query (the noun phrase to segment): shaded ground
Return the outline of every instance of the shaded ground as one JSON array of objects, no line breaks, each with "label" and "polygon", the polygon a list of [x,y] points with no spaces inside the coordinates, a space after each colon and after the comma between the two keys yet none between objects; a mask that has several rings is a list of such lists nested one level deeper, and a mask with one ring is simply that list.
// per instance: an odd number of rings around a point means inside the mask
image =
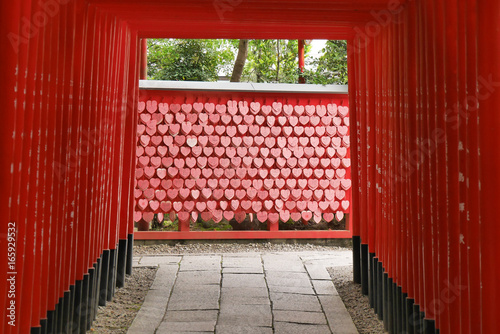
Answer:
[{"label": "shaded ground", "polygon": [[141,268],[134,268],[131,276],[127,276],[124,288],[117,289],[113,301],[107,303],[106,307],[99,307],[97,317],[93,324],[91,330],[87,333],[111,334],[109,333],[117,334],[126,333],[128,328],[134,320],[155,277],[157,267],[145,267]]}]

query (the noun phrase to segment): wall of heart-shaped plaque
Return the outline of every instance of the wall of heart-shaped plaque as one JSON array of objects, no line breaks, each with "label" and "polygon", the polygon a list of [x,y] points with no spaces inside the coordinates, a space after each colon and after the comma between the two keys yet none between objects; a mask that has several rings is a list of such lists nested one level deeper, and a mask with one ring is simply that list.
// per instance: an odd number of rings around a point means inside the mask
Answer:
[{"label": "wall of heart-shaped plaque", "polygon": [[331,221],[335,219],[341,220],[350,209],[350,167],[349,108],[336,101],[311,105],[306,105],[275,102],[264,104],[255,101],[239,100],[228,100],[225,104],[207,103],[168,103],[150,99],[139,103],[139,123],[137,127],[137,152],[135,221],[151,221],[155,213],[177,215],[180,221],[196,220],[199,214],[204,220],[245,219],[245,213],[256,213],[258,221],[275,223],[281,220]]}]

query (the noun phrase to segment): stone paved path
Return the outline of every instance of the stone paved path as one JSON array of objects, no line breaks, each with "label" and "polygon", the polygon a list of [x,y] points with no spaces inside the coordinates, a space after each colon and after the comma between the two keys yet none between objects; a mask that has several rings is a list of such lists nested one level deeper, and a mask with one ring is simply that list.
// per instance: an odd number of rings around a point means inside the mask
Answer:
[{"label": "stone paved path", "polygon": [[220,334],[292,334],[296,333],[305,334],[347,334],[358,333],[325,268],[352,264],[351,253],[346,251],[326,252],[274,253],[252,253],[146,256],[134,258],[134,266],[159,266],[156,277],[135,320],[127,332],[133,334],[215,333]]}]

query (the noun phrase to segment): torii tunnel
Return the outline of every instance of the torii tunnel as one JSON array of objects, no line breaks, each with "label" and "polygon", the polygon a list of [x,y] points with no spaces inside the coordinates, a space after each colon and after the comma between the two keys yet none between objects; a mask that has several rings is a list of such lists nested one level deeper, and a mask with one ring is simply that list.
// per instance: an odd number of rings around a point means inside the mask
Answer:
[{"label": "torii tunnel", "polygon": [[[141,38],[348,39],[349,95],[352,171],[352,223],[355,282],[361,282],[363,290],[391,333],[500,333],[499,251],[500,227],[498,216],[500,180],[500,2],[496,0],[187,0],[183,1],[161,0],[20,0],[0,2],[0,98],[2,109],[0,150],[1,200],[0,302],[2,306],[1,333],[83,333],[94,317],[94,302],[104,289],[104,297],[111,298],[115,282],[122,285],[126,255],[133,237],[134,175]],[[109,263],[104,274],[99,263]]]}]

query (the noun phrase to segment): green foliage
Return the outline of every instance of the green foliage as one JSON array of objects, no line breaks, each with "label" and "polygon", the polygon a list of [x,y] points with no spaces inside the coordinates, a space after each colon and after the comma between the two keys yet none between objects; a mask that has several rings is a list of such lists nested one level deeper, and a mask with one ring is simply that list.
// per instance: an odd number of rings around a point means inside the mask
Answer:
[{"label": "green foliage", "polygon": [[304,74],[308,83],[319,84],[325,85],[326,84],[347,84],[348,80],[347,71],[347,42],[344,40],[332,40],[327,42],[323,49],[320,58],[314,59],[309,63],[313,69],[306,70]]},{"label": "green foliage", "polygon": [[[159,80],[192,81],[217,81],[219,74],[231,75],[238,48],[238,40],[191,40],[169,39],[148,39],[148,79]],[[256,82],[297,83],[299,78],[298,61],[298,40],[249,40],[248,55],[241,80],[243,82]],[[347,42],[343,40],[333,40],[327,42],[319,58],[314,58],[308,55],[312,47],[305,45],[306,68],[303,75],[307,83],[318,84],[347,84]]]},{"label": "green foliage", "polygon": [[190,81],[217,81],[219,72],[230,73],[234,57],[234,42],[227,40],[199,40],[193,39],[189,40],[175,39],[148,39],[148,79],[159,80]]},{"label": "green foliage", "polygon": [[[297,83],[299,74],[298,67],[298,40],[251,40],[249,43],[248,55],[241,81],[254,82]],[[306,53],[311,48],[306,46]]]}]

